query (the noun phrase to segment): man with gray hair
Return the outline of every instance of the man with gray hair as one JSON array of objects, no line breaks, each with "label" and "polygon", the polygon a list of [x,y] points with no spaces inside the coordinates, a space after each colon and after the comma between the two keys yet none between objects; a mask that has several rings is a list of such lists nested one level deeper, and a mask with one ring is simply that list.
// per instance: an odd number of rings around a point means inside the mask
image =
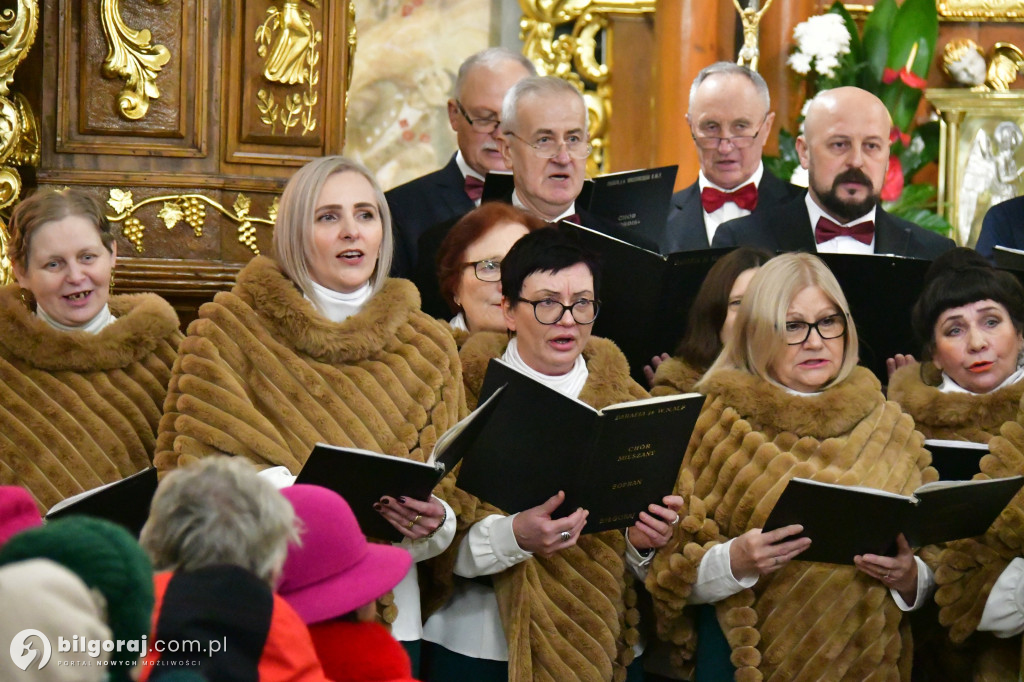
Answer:
[{"label": "man with gray hair", "polygon": [[801,189],[781,180],[765,170],[761,161],[763,149],[771,130],[775,114],[770,111],[770,98],[767,84],[757,72],[731,62],[718,62],[703,69],[692,83],[689,98],[689,112],[686,116],[699,156],[701,170],[696,182],[673,195],[665,233],[659,242],[668,252],[708,249],[720,224],[784,203],[800,195]]},{"label": "man with gray hair", "polygon": [[494,47],[472,55],[460,66],[452,95],[447,104],[450,124],[457,137],[458,151],[443,168],[390,190],[385,194],[392,214],[396,245],[391,273],[395,276],[409,276],[418,262],[418,243],[421,235],[432,226],[457,219],[479,205],[485,175],[489,171],[505,169],[498,145],[501,105],[506,92],[516,82],[535,73],[534,65],[523,55],[506,48]]}]

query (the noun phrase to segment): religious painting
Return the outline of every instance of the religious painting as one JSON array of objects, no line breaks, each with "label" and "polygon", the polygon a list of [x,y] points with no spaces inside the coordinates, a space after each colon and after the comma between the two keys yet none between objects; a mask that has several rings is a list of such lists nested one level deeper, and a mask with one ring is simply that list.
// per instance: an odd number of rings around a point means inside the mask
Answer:
[{"label": "religious painting", "polygon": [[499,0],[355,0],[357,35],[356,57],[348,99],[345,154],[365,164],[376,176],[383,188],[388,189],[442,167],[456,149],[455,135],[448,122],[447,107],[459,66],[467,57],[491,45],[492,23],[500,18]]},{"label": "religious painting", "polygon": [[976,92],[947,89],[934,89],[926,91],[926,96],[941,114],[943,134],[940,143],[940,166],[939,199],[945,216],[954,227],[954,240],[960,245],[972,247],[976,244],[985,213],[992,206],[1024,193],[1024,92]]}]

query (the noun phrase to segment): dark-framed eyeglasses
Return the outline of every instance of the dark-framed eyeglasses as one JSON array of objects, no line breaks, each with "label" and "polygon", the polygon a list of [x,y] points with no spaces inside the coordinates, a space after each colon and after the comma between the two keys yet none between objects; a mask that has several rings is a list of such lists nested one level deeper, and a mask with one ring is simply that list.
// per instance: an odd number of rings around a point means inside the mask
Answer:
[{"label": "dark-framed eyeglasses", "polygon": [[500,124],[500,120],[496,118],[472,118],[463,106],[459,100],[455,100],[458,110],[473,129],[474,131],[485,134],[490,134],[494,132]]},{"label": "dark-framed eyeglasses", "polygon": [[691,136],[697,146],[702,149],[709,150],[718,149],[723,141],[728,141],[734,148],[739,149],[749,148],[758,137],[767,119],[767,113],[753,135],[722,137],[696,135],[691,130]]},{"label": "dark-framed eyeglasses", "polygon": [[592,144],[581,137],[572,136],[568,139],[559,141],[549,136],[543,136],[535,142],[531,142],[509,131],[504,134],[519,140],[531,148],[536,156],[543,159],[550,159],[557,156],[564,145],[569,156],[578,159],[588,158],[592,151]]},{"label": "dark-framed eyeglasses", "polygon": [[597,316],[600,305],[599,301],[583,298],[579,299],[568,305],[556,300],[548,298],[535,301],[519,297],[517,302],[530,304],[533,308],[535,317],[538,322],[545,325],[552,325],[558,323],[563,317],[567,309],[576,323],[586,325],[593,323]]},{"label": "dark-framed eyeglasses", "polygon": [[807,341],[813,328],[823,340],[827,340],[841,337],[846,334],[847,322],[845,313],[836,313],[820,319],[812,323],[801,321],[786,321],[784,334],[787,345],[801,345]]},{"label": "dark-framed eyeglasses", "polygon": [[475,276],[478,280],[486,282],[497,282],[501,280],[501,261],[496,259],[484,259],[477,261],[463,263],[463,267],[473,267]]}]

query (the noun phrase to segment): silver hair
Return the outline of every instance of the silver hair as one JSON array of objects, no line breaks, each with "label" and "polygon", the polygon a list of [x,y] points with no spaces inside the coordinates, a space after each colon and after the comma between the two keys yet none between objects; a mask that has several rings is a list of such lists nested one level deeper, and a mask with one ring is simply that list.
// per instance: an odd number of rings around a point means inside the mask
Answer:
[{"label": "silver hair", "polygon": [[584,97],[577,88],[566,80],[553,76],[534,76],[520,80],[507,91],[502,104],[501,125],[503,132],[515,132],[519,104],[524,98],[532,96],[547,96],[565,94],[570,94],[580,99],[582,103],[585,116],[584,128],[589,129],[589,112]]},{"label": "silver hair", "polygon": [[771,105],[769,89],[767,83],[760,74],[746,67],[732,62],[720,61],[707,66],[698,73],[691,86],[688,107],[692,107],[693,100],[700,85],[711,76],[722,74],[732,74],[744,76],[750,80],[759,96],[763,99],[766,111],[770,110]]},{"label": "silver hair", "polygon": [[150,556],[156,569],[188,571],[219,564],[226,564],[245,568],[273,587],[279,577],[287,555],[288,543],[298,541],[296,518],[292,506],[269,481],[259,476],[254,466],[241,457],[218,456],[203,457],[199,462],[171,472],[161,482],[152,502],[150,515],[141,533],[140,543]]},{"label": "silver hair", "polygon": [[454,86],[454,96],[457,100],[462,97],[462,89],[466,79],[472,70],[478,67],[492,69],[505,62],[514,62],[520,64],[532,76],[536,75],[536,67],[525,55],[505,47],[492,47],[476,53],[469,57],[460,65]]}]

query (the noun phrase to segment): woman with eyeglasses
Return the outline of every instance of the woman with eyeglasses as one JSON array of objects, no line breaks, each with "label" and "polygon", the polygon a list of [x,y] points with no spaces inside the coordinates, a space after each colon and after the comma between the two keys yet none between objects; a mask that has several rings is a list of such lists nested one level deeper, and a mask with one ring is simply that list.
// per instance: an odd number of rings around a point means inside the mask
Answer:
[{"label": "woman with eyeglasses", "polygon": [[657,396],[692,392],[695,384],[717,357],[731,332],[736,315],[750,281],[759,268],[772,257],[764,250],[752,247],[739,247],[721,258],[712,266],[700,287],[689,312],[686,331],[673,357],[662,360],[665,356],[653,358],[652,363],[656,370],[650,378],[652,395]]},{"label": "woman with eyeglasses", "polygon": [[[450,599],[425,623],[424,638],[435,644],[429,648],[426,679],[506,680],[528,682],[538,679],[621,680],[634,657],[638,637],[633,576],[644,574],[652,549],[664,544],[670,536],[682,499],[670,495],[651,506],[627,532],[611,531],[581,535],[589,512],[580,508],[561,518],[552,518],[565,496],[556,489],[543,505],[510,516],[457,488],[449,498],[459,520],[456,540],[435,565],[437,580],[450,585]],[[476,404],[489,360],[497,357],[514,369],[558,391],[598,408],[648,395],[631,379],[625,356],[609,341],[591,336],[591,326],[599,311],[600,272],[594,256],[583,250],[571,236],[554,228],[543,228],[526,235],[512,246],[502,263],[503,318],[511,334],[479,332],[468,339],[461,350],[468,404]]]},{"label": "woman with eyeglasses", "polygon": [[646,585],[654,597],[660,636],[679,648],[677,662],[692,654],[695,628],[688,605],[715,604],[717,617],[731,649],[725,662],[702,660],[701,639],[697,639],[698,680],[705,665],[735,665],[735,679],[909,680],[911,654],[908,623],[901,612],[922,606],[933,583],[930,572],[900,535],[897,556],[862,555],[855,558],[855,566],[802,562],[799,555],[811,544],[797,524],[765,533],[760,530],[788,480],[797,476],[835,484],[867,486],[905,495],[937,477],[910,416],[883,397],[878,380],[865,368],[857,367],[858,341],[843,292],[827,267],[814,255],[794,252],[771,259],[754,275],[722,353],[696,387],[708,396],[680,471],[675,491],[688,501],[677,534],[656,554]]},{"label": "woman with eyeglasses", "polygon": [[530,231],[544,227],[544,222],[528,213],[502,202],[488,202],[473,210],[458,221],[447,234],[438,251],[438,279],[442,295],[455,316],[449,321],[459,346],[470,333],[481,331],[506,331],[501,304],[501,262],[511,246]]},{"label": "woman with eyeglasses", "polygon": [[[437,438],[463,416],[465,400],[457,349],[447,326],[420,311],[418,293],[409,281],[388,277],[393,246],[390,216],[382,193],[368,169],[342,156],[316,158],[295,173],[283,191],[274,231],[274,258],[256,257],[242,269],[231,292],[222,292],[202,308],[180,348],[160,430],[155,464],[164,472],[219,451],[253,461],[261,468],[278,467],[283,479],[299,472],[317,442],[360,448],[422,462],[430,455]],[[437,496],[426,499],[382,497],[373,507],[405,537],[401,544],[418,563],[446,549],[455,532],[454,514]],[[421,631],[420,592],[415,565],[391,594],[378,601],[378,610],[398,640],[407,643],[415,660]]]}]

